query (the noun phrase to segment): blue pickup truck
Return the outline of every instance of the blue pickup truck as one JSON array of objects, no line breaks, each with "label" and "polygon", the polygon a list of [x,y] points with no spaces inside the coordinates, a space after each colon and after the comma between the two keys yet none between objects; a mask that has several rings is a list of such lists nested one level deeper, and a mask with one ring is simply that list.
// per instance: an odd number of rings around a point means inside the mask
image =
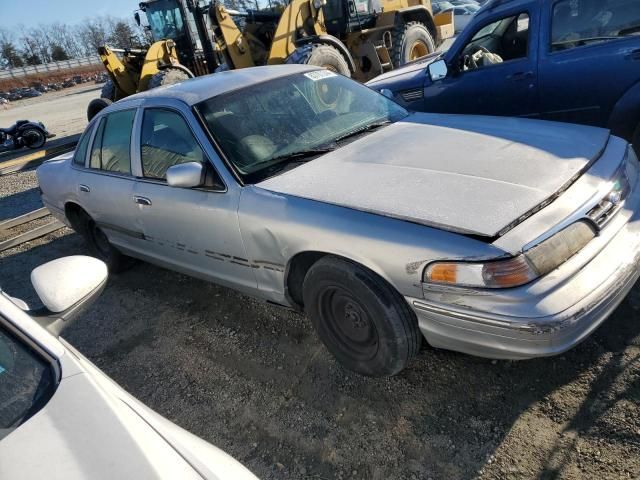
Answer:
[{"label": "blue pickup truck", "polygon": [[571,122],[605,127],[631,142],[640,150],[640,0],[492,0],[482,8],[446,53],[432,55],[373,79],[367,85],[390,96],[409,109],[432,112],[519,116]]}]

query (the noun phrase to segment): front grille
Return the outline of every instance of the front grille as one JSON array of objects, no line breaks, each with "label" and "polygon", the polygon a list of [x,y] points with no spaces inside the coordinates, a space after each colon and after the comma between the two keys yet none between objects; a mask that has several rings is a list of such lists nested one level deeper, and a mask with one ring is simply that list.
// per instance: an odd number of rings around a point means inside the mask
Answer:
[{"label": "front grille", "polygon": [[401,92],[400,93],[400,94],[404,101],[409,102],[415,101],[421,99],[423,96],[423,90],[421,89],[411,89],[413,90],[408,90]]}]

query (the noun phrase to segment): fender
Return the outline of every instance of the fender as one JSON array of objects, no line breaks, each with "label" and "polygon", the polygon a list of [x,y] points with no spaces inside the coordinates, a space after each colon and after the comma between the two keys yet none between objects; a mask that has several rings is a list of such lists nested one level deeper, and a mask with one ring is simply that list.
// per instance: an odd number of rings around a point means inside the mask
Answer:
[{"label": "fender", "polygon": [[26,130],[26,129],[30,129],[34,128],[39,130],[43,132],[47,137],[49,134],[44,125],[38,122],[34,122],[30,121],[29,122],[18,125],[16,132],[16,134],[20,133]]},{"label": "fender", "polygon": [[179,64],[163,64],[158,66],[158,70],[175,69],[180,70],[187,74],[190,78],[194,78],[195,76],[188,68],[183,65]]},{"label": "fender", "polygon": [[627,90],[620,98],[613,107],[607,126],[615,136],[619,136],[630,142],[633,140],[633,136],[636,129],[640,124],[640,80]]},{"label": "fender", "polygon": [[295,43],[296,47],[311,43],[320,43],[329,45],[335,47],[343,56],[347,62],[351,73],[355,73],[356,69],[354,60],[344,43],[337,38],[331,35],[313,35],[298,39]]}]

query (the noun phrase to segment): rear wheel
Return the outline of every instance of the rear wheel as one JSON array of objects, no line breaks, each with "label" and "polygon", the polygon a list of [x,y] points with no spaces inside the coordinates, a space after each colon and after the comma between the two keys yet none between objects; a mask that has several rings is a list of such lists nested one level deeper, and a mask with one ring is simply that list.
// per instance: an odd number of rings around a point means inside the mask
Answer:
[{"label": "rear wheel", "polygon": [[89,104],[87,108],[87,118],[90,122],[99,112],[113,103],[112,101],[106,98],[99,98],[92,100]]},{"label": "rear wheel", "polygon": [[148,86],[149,89],[155,88],[160,86],[176,84],[181,82],[190,78],[190,77],[185,71],[175,68],[167,68],[159,71],[151,77]]},{"label": "rear wheel", "polygon": [[325,257],[313,265],[306,275],[303,286],[303,296],[305,309],[321,339],[330,351],[346,368],[367,376],[389,376],[399,373],[419,351],[422,337],[415,316],[402,296],[377,275],[361,266],[338,257]]},{"label": "rear wheel", "polygon": [[45,144],[46,140],[45,134],[42,130],[35,128],[29,128],[22,132],[22,136],[25,146],[31,149],[37,149],[41,147]]},{"label": "rear wheel", "polygon": [[83,211],[78,209],[70,220],[75,230],[85,238],[89,249],[92,255],[101,260],[106,264],[110,272],[117,273],[124,271],[134,265],[135,261],[134,259],[123,254],[112,245],[103,231],[90,216]]},{"label": "rear wheel", "polygon": [[394,67],[396,68],[429,54],[435,51],[435,44],[431,35],[425,25],[419,22],[409,22],[395,26],[393,33],[393,43],[391,55]]},{"label": "rear wheel", "polygon": [[330,45],[324,44],[306,44],[299,47],[287,58],[285,63],[290,64],[305,64],[317,66],[325,68],[329,70],[347,77],[352,76],[347,62],[338,49]]}]

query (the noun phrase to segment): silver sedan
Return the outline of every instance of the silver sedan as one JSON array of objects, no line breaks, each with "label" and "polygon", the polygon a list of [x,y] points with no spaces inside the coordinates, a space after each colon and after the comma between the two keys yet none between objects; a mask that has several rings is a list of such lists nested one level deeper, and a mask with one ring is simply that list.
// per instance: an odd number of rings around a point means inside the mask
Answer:
[{"label": "silver sedan", "polygon": [[107,108],[88,125],[75,153],[47,162],[37,169],[43,200],[52,213],[84,236],[93,250],[113,271],[128,267],[134,257],[227,286],[269,302],[307,312],[325,345],[345,367],[367,375],[391,375],[400,372],[418,352],[423,337],[433,346],[494,358],[522,359],[561,353],[584,339],[613,311],[637,279],[640,242],[638,159],[627,143],[602,129],[518,119],[410,113],[383,96],[340,75],[306,66],[279,66],[225,72],[132,96]]}]

